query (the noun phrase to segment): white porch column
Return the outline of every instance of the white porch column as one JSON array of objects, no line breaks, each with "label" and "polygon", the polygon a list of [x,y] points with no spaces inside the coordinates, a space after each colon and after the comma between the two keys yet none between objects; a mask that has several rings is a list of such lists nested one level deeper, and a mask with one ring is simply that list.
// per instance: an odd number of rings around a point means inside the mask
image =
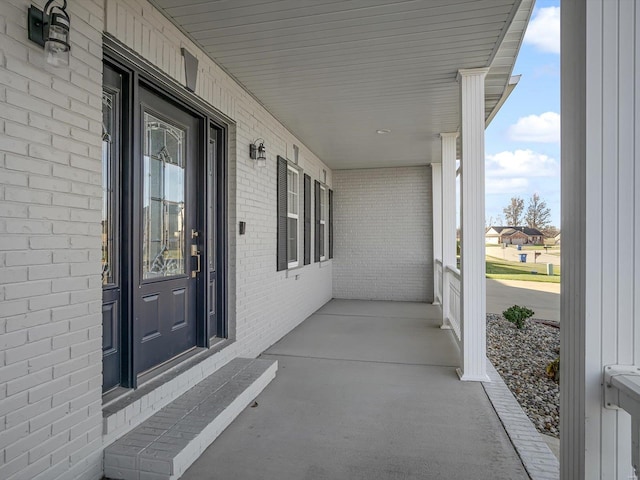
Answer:
[{"label": "white porch column", "polygon": [[484,80],[489,68],[461,69],[459,75],[461,90],[462,143],[461,168],[461,288],[462,366],[459,372],[461,380],[472,381],[490,381],[486,371],[486,294],[485,271],[485,239],[484,235],[485,219],[485,190],[484,186],[485,170],[485,151],[484,146],[485,124],[485,109]]},{"label": "white porch column", "polygon": [[432,206],[433,230],[432,239],[433,237],[434,280],[433,284],[434,288],[434,304],[437,305],[441,304],[442,300],[438,285],[442,286],[442,271],[438,271],[435,264],[436,259],[442,262],[442,167],[441,163],[431,163],[432,185]]},{"label": "white porch column", "polygon": [[561,306],[560,463],[562,480],[604,479],[620,480],[635,479],[631,462],[631,421],[626,412],[604,409],[603,369],[608,365],[633,365],[640,368],[640,194],[640,101],[640,8],[637,2],[625,0],[591,0],[587,1],[561,1],[561,112],[562,261]]},{"label": "white porch column", "polygon": [[455,132],[449,133],[441,133],[442,155],[442,249],[443,274],[443,297],[442,301],[443,319],[443,323],[442,328],[450,328],[449,315],[449,289],[447,284],[444,280],[447,276],[446,267],[456,268],[456,172],[457,138],[459,134]]}]

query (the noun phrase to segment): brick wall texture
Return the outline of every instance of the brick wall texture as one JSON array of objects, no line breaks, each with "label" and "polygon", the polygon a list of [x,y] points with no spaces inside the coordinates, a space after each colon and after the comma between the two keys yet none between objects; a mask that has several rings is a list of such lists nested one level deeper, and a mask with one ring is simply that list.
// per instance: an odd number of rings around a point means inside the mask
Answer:
[{"label": "brick wall texture", "polygon": [[[44,63],[42,49],[27,39],[27,11],[32,0],[4,0],[0,2],[0,478],[7,480],[30,479],[99,479],[102,475],[102,451],[104,444],[101,391],[102,345],[100,260],[101,256],[101,108],[103,31],[109,34],[183,85],[184,73],[180,47],[185,47],[200,60],[197,94],[231,120],[229,153],[229,240],[230,248],[229,311],[236,328],[233,355],[257,356],[331,298],[332,262],[307,265],[292,272],[276,272],[276,155],[293,158],[293,144],[300,147],[299,166],[315,180],[327,169],[327,183],[331,186],[331,171],[296,138],[145,0],[68,0],[71,23],[71,67],[54,69]],[[248,144],[262,136],[268,149],[268,168],[258,168],[248,155]],[[237,236],[237,221],[247,221],[247,235]],[[45,0],[34,1],[42,9]]]},{"label": "brick wall texture", "polygon": [[395,168],[347,170],[334,170],[335,234],[335,248],[333,272],[333,298],[433,302],[433,272],[431,170],[427,166]]},{"label": "brick wall texture", "polygon": [[72,1],[73,30],[70,68],[53,69],[45,64],[42,49],[27,39],[27,17],[30,1],[4,0],[0,5],[0,479],[98,478],[101,472],[102,421],[101,416],[101,292],[100,268],[101,170],[101,104],[103,1]]}]

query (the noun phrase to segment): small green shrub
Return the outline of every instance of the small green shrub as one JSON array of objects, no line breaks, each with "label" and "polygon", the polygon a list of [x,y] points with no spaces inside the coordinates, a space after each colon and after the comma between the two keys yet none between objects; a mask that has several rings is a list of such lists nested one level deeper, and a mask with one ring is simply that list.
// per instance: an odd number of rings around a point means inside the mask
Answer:
[{"label": "small green shrub", "polygon": [[528,308],[515,305],[502,312],[505,319],[515,324],[518,329],[522,329],[525,325],[525,321],[534,315],[535,312]]},{"label": "small green shrub", "polygon": [[559,381],[560,369],[560,359],[559,355],[556,359],[547,364],[546,368],[545,369],[547,376],[555,381]]}]

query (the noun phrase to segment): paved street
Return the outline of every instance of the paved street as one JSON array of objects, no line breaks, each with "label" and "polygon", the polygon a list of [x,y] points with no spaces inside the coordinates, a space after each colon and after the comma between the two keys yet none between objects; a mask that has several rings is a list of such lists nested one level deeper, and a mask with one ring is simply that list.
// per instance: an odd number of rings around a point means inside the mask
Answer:
[{"label": "paved street", "polygon": [[[487,279],[487,313],[500,313],[514,304],[528,307],[535,311],[535,318],[554,321],[560,321],[560,284],[509,280],[501,280]],[[526,265],[541,273],[546,272],[546,264],[550,263],[556,266],[560,266],[560,256],[556,253],[546,253],[543,248],[536,250],[527,250],[519,251],[513,245],[506,248],[499,246],[486,246],[486,256],[517,262],[521,253],[528,253]],[[535,251],[540,253],[535,262],[533,260]]]},{"label": "paved street", "polygon": [[537,282],[486,279],[486,285],[487,313],[501,313],[507,308],[515,304],[531,308],[535,313],[534,318],[560,322],[560,284]]}]

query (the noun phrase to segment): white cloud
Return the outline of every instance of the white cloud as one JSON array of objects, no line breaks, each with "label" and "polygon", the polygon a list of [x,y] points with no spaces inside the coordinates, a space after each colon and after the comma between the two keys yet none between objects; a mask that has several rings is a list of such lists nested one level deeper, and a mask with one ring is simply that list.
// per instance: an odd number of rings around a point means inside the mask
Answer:
[{"label": "white cloud", "polygon": [[507,194],[528,193],[531,179],[538,177],[557,177],[559,173],[559,166],[557,161],[550,156],[528,150],[505,151],[492,155],[487,155],[485,164],[486,178],[486,194]]},{"label": "white cloud", "polygon": [[543,52],[560,53],[560,7],[555,7],[551,6],[538,9],[529,24],[524,38],[524,42],[533,45]]},{"label": "white cloud", "polygon": [[546,112],[539,115],[530,115],[525,117],[521,117],[516,123],[508,128],[508,135],[511,140],[516,141],[521,141],[547,143],[558,143],[560,140],[560,114],[553,112]]},{"label": "white cloud", "polygon": [[524,178],[487,178],[485,186],[486,190],[486,194],[490,195],[495,194],[509,194],[511,195],[519,193],[524,193],[528,191],[529,181]]}]

